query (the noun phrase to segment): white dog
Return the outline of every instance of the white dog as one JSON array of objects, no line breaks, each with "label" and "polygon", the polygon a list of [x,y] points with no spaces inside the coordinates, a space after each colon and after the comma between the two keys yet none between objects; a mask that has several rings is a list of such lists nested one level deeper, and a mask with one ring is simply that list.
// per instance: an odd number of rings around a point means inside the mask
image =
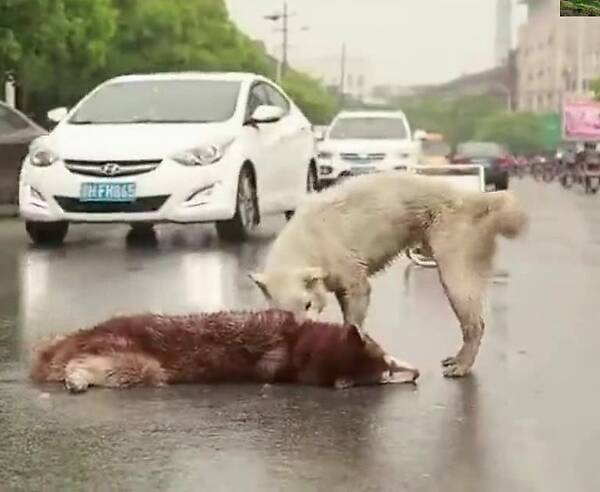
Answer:
[{"label": "white dog", "polygon": [[345,322],[362,327],[368,308],[371,290],[368,278],[383,269],[408,247],[421,246],[436,259],[442,285],[461,326],[464,343],[457,354],[442,361],[445,376],[462,376],[469,371],[475,360],[483,333],[484,325],[481,315],[484,290],[491,272],[496,235],[514,238],[524,230],[528,219],[511,193],[503,191],[489,193],[464,191],[431,177],[409,175],[395,171],[356,177],[309,198],[278,236],[269,252],[264,273],[249,274],[272,305],[301,314],[312,308],[320,312],[325,307],[327,290],[334,293],[341,308]]}]

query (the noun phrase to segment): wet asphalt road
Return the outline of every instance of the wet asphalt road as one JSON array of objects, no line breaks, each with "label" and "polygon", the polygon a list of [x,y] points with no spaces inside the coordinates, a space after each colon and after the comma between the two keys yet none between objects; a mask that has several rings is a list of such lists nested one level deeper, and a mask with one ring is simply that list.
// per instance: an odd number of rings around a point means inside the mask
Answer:
[{"label": "wet asphalt road", "polygon": [[[362,388],[338,392],[316,388],[272,386],[189,386],[121,391],[97,390],[73,397],[55,385],[36,389],[23,378],[29,345],[42,335],[77,329],[115,314],[145,311],[179,312],[262,306],[261,296],[244,274],[260,265],[270,240],[283,221],[270,222],[256,239],[244,245],[222,247],[210,227],[160,227],[156,244],[144,248],[126,245],[124,227],[73,228],[63,249],[42,250],[29,247],[18,221],[0,221],[0,490],[331,491],[600,491],[600,331],[598,310],[600,290],[600,198],[524,180],[513,186],[533,215],[529,236],[515,243],[502,242],[487,307],[487,330],[473,375],[460,381],[443,379],[438,360],[456,351],[460,333],[433,271],[409,267],[404,259],[376,280],[367,328],[391,353],[414,363],[422,370],[421,384]],[[325,316],[339,319],[333,303]]]}]

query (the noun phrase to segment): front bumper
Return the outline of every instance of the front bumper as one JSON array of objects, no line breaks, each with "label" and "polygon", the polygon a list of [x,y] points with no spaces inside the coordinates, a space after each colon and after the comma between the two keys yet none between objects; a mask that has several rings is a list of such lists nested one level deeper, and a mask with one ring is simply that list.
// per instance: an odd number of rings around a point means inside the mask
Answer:
[{"label": "front bumper", "polygon": [[402,170],[410,166],[417,164],[417,160],[412,156],[404,158],[389,156],[382,160],[367,162],[355,163],[346,161],[341,158],[322,159],[318,158],[318,172],[319,182],[321,186],[328,186],[342,179],[354,176],[371,173],[395,170]]},{"label": "front bumper", "polygon": [[[25,160],[21,174],[19,186],[19,209],[21,217],[29,221],[49,222],[60,221],[90,223],[123,223],[146,222],[152,223],[169,222],[181,223],[210,222],[230,219],[234,216],[237,186],[237,169],[224,158],[217,163],[205,166],[187,167],[167,159],[163,160],[157,168],[149,172],[132,176],[102,177],[78,174],[67,169],[61,160],[48,167],[34,167]],[[94,182],[111,183],[136,183],[136,197],[134,202],[86,202],[79,199],[81,184]]]}]

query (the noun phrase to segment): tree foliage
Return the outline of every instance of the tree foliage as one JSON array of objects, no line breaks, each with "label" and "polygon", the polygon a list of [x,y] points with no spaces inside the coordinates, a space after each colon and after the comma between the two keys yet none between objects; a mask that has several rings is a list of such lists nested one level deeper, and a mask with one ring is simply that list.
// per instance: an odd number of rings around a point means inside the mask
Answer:
[{"label": "tree foliage", "polygon": [[336,110],[336,101],[326,88],[317,81],[305,74],[292,70],[287,72],[282,84],[284,89],[291,98],[302,108],[306,115],[312,123],[317,125],[328,124],[331,120]]},{"label": "tree foliage", "polygon": [[560,5],[560,16],[600,16],[600,0],[561,0]]},{"label": "tree foliage", "polygon": [[[52,106],[71,105],[98,83],[110,77],[125,73],[191,70],[250,71],[273,77],[274,67],[262,48],[237,29],[230,19],[223,0],[0,0],[0,83],[4,72],[14,72],[19,85],[20,106],[28,112],[39,116]],[[333,99],[318,82],[298,72],[290,71],[285,81],[285,87],[307,113],[319,119],[330,116],[334,103]]]},{"label": "tree foliage", "polygon": [[475,134],[476,139],[497,142],[503,144],[514,153],[519,154],[528,154],[539,150],[544,147],[544,125],[542,119],[538,115],[531,113],[508,113],[504,112],[490,115],[482,121]]},{"label": "tree foliage", "polygon": [[438,132],[444,134],[450,144],[454,146],[463,141],[471,139],[474,135],[480,122],[486,117],[501,110],[501,106],[496,98],[483,96],[463,96],[453,99],[432,96],[409,100],[404,100],[397,103],[405,113],[414,129],[419,128],[432,132]]},{"label": "tree foliage", "polygon": [[71,99],[73,95],[87,89],[106,65],[109,45],[115,29],[115,13],[110,0],[1,0],[0,17],[0,74],[9,69],[16,75],[21,95],[21,105],[28,109],[33,109],[49,100],[61,103]]},{"label": "tree foliage", "polygon": [[419,128],[429,132],[442,133],[453,148],[459,143],[470,140],[482,140],[493,141],[506,145],[513,153],[530,152],[542,149],[544,145],[544,123],[540,116],[529,113],[508,113],[497,98],[484,96],[463,96],[456,98],[446,98],[431,96],[420,97],[422,98],[398,100],[395,105],[405,112],[414,129]]}]

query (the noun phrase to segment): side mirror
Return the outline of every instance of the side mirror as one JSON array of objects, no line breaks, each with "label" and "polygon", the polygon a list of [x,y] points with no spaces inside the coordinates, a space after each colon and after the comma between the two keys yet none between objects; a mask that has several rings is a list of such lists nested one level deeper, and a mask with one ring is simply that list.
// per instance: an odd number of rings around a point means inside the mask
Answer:
[{"label": "side mirror", "polygon": [[423,130],[418,129],[418,130],[415,131],[413,135],[413,139],[417,141],[422,141],[426,139],[427,135],[427,133]]},{"label": "side mirror", "polygon": [[284,110],[278,106],[266,105],[261,105],[256,108],[251,117],[251,121],[255,123],[273,123],[278,121],[282,119],[284,115]]},{"label": "side mirror", "polygon": [[58,123],[64,119],[67,115],[69,110],[65,107],[59,107],[51,110],[47,112],[47,116],[49,120]]}]

